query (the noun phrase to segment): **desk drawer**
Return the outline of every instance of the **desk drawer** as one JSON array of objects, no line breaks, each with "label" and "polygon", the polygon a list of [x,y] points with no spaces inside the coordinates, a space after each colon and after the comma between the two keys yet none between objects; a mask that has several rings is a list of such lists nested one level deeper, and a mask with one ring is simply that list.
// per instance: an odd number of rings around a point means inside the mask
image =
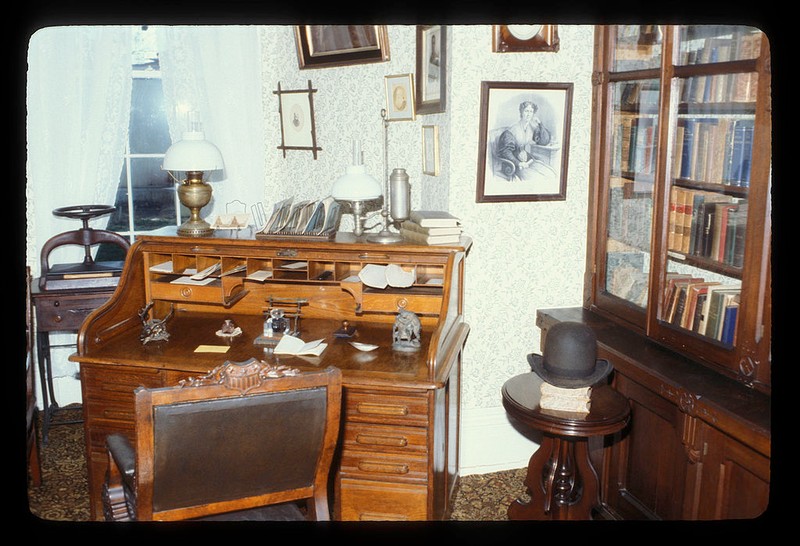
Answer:
[{"label": "desk drawer", "polygon": [[428,493],[427,486],[376,482],[364,480],[345,479],[340,480],[338,489],[339,505],[337,516],[346,521],[398,521],[425,520],[429,519],[427,507]]},{"label": "desk drawer", "polygon": [[420,455],[425,456],[427,452],[427,429],[420,427],[409,427],[393,426],[346,422],[344,423],[343,446],[344,451],[357,450],[390,453]]},{"label": "desk drawer", "polygon": [[370,423],[407,425],[424,427],[428,425],[428,398],[426,392],[396,394],[383,391],[375,391],[364,389],[345,389],[345,404],[346,422],[366,422]]},{"label": "desk drawer", "polygon": [[403,483],[415,483],[426,484],[428,476],[427,467],[428,462],[426,456],[419,456],[368,452],[344,449],[341,455],[340,474],[344,477]]},{"label": "desk drawer", "polygon": [[79,296],[45,297],[38,297],[35,304],[37,327],[38,331],[77,331],[90,313],[103,304],[109,299],[109,295],[94,297]]}]

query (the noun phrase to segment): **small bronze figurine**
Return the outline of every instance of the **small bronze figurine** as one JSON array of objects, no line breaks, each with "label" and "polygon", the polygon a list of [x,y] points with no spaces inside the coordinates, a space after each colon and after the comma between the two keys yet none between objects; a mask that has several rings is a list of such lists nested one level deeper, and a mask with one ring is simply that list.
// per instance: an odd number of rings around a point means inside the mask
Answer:
[{"label": "small bronze figurine", "polygon": [[393,332],[393,349],[400,351],[415,351],[419,349],[421,344],[420,340],[421,322],[416,314],[404,309],[400,309],[394,323]]}]

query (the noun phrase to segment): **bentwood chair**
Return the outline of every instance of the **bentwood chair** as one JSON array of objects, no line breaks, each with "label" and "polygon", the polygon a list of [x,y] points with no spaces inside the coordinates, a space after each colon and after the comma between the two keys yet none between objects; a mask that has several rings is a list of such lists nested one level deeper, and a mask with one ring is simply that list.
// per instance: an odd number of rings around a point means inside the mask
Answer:
[{"label": "bentwood chair", "polygon": [[328,477],[338,436],[341,406],[341,371],[333,366],[321,371],[302,372],[251,359],[243,363],[227,362],[205,376],[182,381],[178,386],[152,389],[138,388],[135,392],[135,449],[124,435],[117,434],[108,436],[109,468],[103,494],[104,511],[106,520],[122,521],[211,519],[216,520],[329,520]]}]

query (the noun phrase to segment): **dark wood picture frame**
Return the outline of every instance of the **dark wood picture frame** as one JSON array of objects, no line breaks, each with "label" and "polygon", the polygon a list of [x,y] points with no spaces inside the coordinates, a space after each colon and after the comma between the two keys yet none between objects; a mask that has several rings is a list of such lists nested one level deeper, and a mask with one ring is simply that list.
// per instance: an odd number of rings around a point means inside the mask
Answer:
[{"label": "dark wood picture frame", "polygon": [[279,81],[277,90],[272,92],[279,98],[279,115],[281,123],[281,144],[277,148],[283,151],[283,156],[285,159],[287,150],[311,150],[315,159],[317,159],[317,152],[322,149],[316,145],[316,138],[313,100],[313,95],[317,90],[312,87],[311,80],[308,80],[308,88],[296,90],[282,90]]},{"label": "dark wood picture frame", "polygon": [[537,83],[484,81],[481,85],[481,101],[476,202],[556,201],[566,199],[566,190],[573,83]]},{"label": "dark wood picture frame", "polygon": [[446,108],[447,29],[446,25],[418,25],[416,29],[416,110],[418,114],[443,113]]},{"label": "dark wood picture frame", "polygon": [[299,67],[301,69],[336,67],[369,63],[385,62],[390,59],[387,29],[386,25],[297,25],[295,29],[295,34]]},{"label": "dark wood picture frame", "polygon": [[503,53],[510,52],[557,52],[559,48],[557,25],[493,25],[493,52]]}]

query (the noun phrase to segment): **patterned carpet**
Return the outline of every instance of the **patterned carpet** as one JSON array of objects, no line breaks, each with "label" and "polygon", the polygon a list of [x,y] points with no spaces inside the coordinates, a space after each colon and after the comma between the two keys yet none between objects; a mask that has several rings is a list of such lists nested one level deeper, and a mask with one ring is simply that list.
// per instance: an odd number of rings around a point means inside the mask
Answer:
[{"label": "patterned carpet", "polygon": [[[50,429],[48,444],[41,447],[42,475],[42,485],[38,487],[28,486],[29,507],[32,514],[45,520],[79,522],[88,521],[90,516],[88,497],[87,470],[85,459],[83,429],[81,424],[56,425]],[[525,475],[525,468],[478,475],[461,476],[457,489],[451,521],[507,521],[506,509],[514,499],[524,494],[523,480]],[[71,419],[70,412],[59,413],[59,419]]]}]

